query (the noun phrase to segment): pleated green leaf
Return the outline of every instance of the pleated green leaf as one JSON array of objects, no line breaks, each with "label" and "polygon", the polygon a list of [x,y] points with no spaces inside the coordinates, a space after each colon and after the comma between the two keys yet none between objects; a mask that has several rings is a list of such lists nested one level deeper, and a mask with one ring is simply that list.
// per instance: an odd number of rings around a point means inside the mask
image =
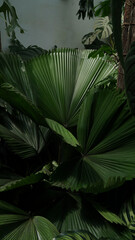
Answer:
[{"label": "pleated green leaf", "polygon": [[125,225],[129,228],[131,232],[133,237],[135,237],[135,195],[133,194],[129,199],[125,201],[122,207],[121,206],[120,215],[121,219],[124,221]]},{"label": "pleated green leaf", "polygon": [[10,54],[0,53],[0,77],[1,75],[0,81],[1,85],[3,83],[8,83],[15,87],[15,88],[33,102],[34,102],[32,89],[31,88],[30,84],[24,64],[20,56],[19,56],[15,54]]},{"label": "pleated green leaf", "polygon": [[61,233],[60,235],[53,239],[54,240],[97,240],[97,238],[96,238],[91,234],[89,232],[81,231],[76,232],[74,231],[75,232],[71,232]]},{"label": "pleated green leaf", "polygon": [[34,95],[36,98],[36,103],[44,115],[48,118],[52,119],[61,123],[65,126],[71,126],[76,123],[77,115],[81,104],[88,90],[96,83],[97,83],[115,71],[115,66],[106,61],[109,59],[106,55],[102,58],[92,58],[88,59],[89,51],[83,51],[67,49],[61,49],[63,50],[58,50],[51,53],[34,58],[26,63],[25,66],[31,85],[34,90]]},{"label": "pleated green leaf", "polygon": [[98,204],[94,203],[95,204],[92,204],[95,208],[101,215],[103,217],[108,221],[112,223],[124,225],[125,224],[123,220],[117,215],[114,213],[109,211]]},{"label": "pleated green leaf", "polygon": [[0,126],[0,137],[2,137],[3,138],[14,153],[19,155],[22,159],[27,158],[34,156],[40,152],[44,146],[48,136],[49,130],[48,128],[42,127],[42,128],[36,125],[32,120],[20,113],[18,115],[17,111],[16,114],[13,120],[13,117],[7,119],[7,123],[8,127],[7,128],[1,125]]},{"label": "pleated green leaf", "polygon": [[124,61],[123,54],[122,41],[122,37],[121,22],[121,18],[123,2],[124,2],[123,0],[117,1],[119,0],[111,0],[112,19],[113,31],[114,38],[115,42],[115,44],[119,57],[121,64],[123,67],[124,69]]},{"label": "pleated green leaf", "polygon": [[17,207],[10,204],[4,201],[1,201],[0,199],[0,214],[11,214],[15,213],[13,214],[24,215],[26,217],[27,216],[26,212],[18,208]]},{"label": "pleated green leaf", "polygon": [[[108,62],[108,55],[101,58],[98,57],[94,59],[92,58],[88,58],[89,52],[85,51],[69,49],[60,49],[47,54],[33,58],[24,64],[22,60],[19,56],[13,55],[4,54],[0,54],[0,66],[1,83],[8,83],[12,85],[28,99],[40,109],[45,117],[52,119],[61,123],[65,126],[71,126],[76,124],[79,109],[82,102],[88,90],[88,89],[92,88],[95,84],[101,81],[109,75],[116,71],[115,65]],[[18,101],[22,100],[21,95]],[[29,115],[29,108],[27,113]],[[24,105],[24,99],[23,102]]]},{"label": "pleated green leaf", "polygon": [[48,220],[47,219],[40,216],[36,216],[30,217],[25,213],[21,210],[7,203],[3,202],[0,201],[0,239],[3,240],[28,240],[32,239],[37,240],[52,240],[52,238],[59,234],[55,226]]},{"label": "pleated green leaf", "polygon": [[72,194],[72,196],[69,194],[64,194],[63,192],[63,196],[62,196],[55,201],[55,205],[50,205],[50,208],[48,209],[47,216],[52,223],[56,226],[59,231],[59,232],[63,233],[69,231],[87,231],[93,235],[93,236],[98,239],[103,238],[114,240],[112,239],[123,240],[132,239],[130,231],[125,227],[117,224],[113,224],[102,216],[91,204],[91,203],[87,201],[87,197],[82,199],[81,198],[78,194]]},{"label": "pleated green leaf", "polygon": [[[31,118],[31,119],[39,125],[49,126],[54,132],[63,137],[65,141],[69,144],[73,146],[75,146],[79,145],[79,144],[75,138],[68,130],[58,123],[57,122],[50,119],[45,119],[37,108],[30,102],[19,92],[13,87],[9,84],[3,84],[0,89],[0,97],[4,100],[8,102],[14,107]],[[9,145],[14,149],[14,145],[15,146],[15,150],[25,158],[25,157],[29,157],[35,155],[36,151],[36,149],[28,144],[26,140],[27,140],[25,136],[24,137],[17,134],[17,135],[3,127],[4,126],[0,126],[0,135],[5,138]],[[17,149],[16,147],[17,143],[19,145]]]},{"label": "pleated green leaf", "polygon": [[135,167],[135,121],[133,116],[131,115],[126,103],[124,95],[119,94],[118,92],[110,89],[101,89],[92,94],[90,92],[81,109],[78,124],[78,129],[77,133],[79,142],[82,148],[80,158],[70,161],[65,162],[58,167],[52,176],[52,181],[58,186],[75,191],[84,190],[84,191],[96,193],[105,191],[118,186],[126,180],[134,179],[135,175],[134,169]]},{"label": "pleated green leaf", "polygon": [[25,114],[26,116],[30,117],[33,121],[39,125],[45,125],[46,127],[45,121],[43,116],[37,107],[30,101],[20,92],[10,84],[6,83],[5,83],[0,86],[0,98],[7,102],[12,106],[17,109],[21,112]]}]

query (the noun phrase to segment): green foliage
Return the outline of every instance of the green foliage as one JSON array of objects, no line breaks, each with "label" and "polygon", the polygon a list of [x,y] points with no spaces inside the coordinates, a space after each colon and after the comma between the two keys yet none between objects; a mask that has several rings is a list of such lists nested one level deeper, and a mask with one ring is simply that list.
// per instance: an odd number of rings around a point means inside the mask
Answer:
[{"label": "green foliage", "polygon": [[9,47],[10,52],[14,54],[16,53],[16,54],[20,55],[23,60],[27,60],[38,55],[44,54],[47,53],[47,50],[45,50],[35,45],[33,46],[24,47],[19,41],[20,40],[15,39],[11,39]]},{"label": "green foliage", "polygon": [[[77,138],[81,147],[80,152],[81,154],[76,161],[74,159],[74,164],[71,164],[71,161],[65,162],[55,170],[56,172],[52,178],[54,182],[57,186],[65,187],[67,189],[71,189],[71,191],[77,191],[82,190],[88,192],[98,193],[119,185],[125,181],[134,178],[134,152],[133,148],[134,144],[135,125],[134,118],[129,113],[129,111],[122,97],[114,91],[105,89],[104,91],[103,89],[93,94],[90,92],[83,104],[81,109],[77,126]],[[127,167],[127,157],[129,162]],[[61,174],[64,170],[65,174]],[[120,145],[123,141],[123,146]]]},{"label": "green foliage", "polygon": [[20,33],[24,33],[24,32],[23,28],[19,25],[18,21],[18,17],[15,9],[8,0],[4,0],[3,3],[0,8],[0,13],[3,13],[5,21],[6,29],[7,33],[9,37],[12,37],[12,39],[15,39],[15,31],[16,27],[19,28],[20,32]]},{"label": "green foliage", "polygon": [[15,206],[10,205],[7,203],[0,201],[0,234],[1,240],[10,240],[8,239],[16,240],[20,239],[21,240],[25,239],[26,240],[30,239],[39,240],[50,240],[55,236],[59,233],[58,232],[55,227],[51,222],[44,218],[40,216],[35,216],[29,217],[29,215],[21,210],[16,208],[13,207]]},{"label": "green foliage", "polygon": [[125,224],[130,230],[134,238],[135,236],[135,197],[134,192],[123,204],[120,211],[120,216],[122,220],[123,220]]},{"label": "green foliage", "polygon": [[89,20],[92,16],[93,18],[94,3],[94,1],[92,0],[80,0],[79,3],[79,9],[77,13],[78,17],[78,19],[82,18],[83,20],[85,17],[87,12],[87,16],[89,17]]},{"label": "green foliage", "polygon": [[94,15],[97,16],[105,17],[106,16],[110,16],[110,10],[111,12],[110,4],[110,0],[105,0],[101,2],[96,6],[95,7],[95,11]]},{"label": "green foliage", "polygon": [[[130,230],[120,218],[114,206],[102,206],[101,196],[118,188],[126,181],[132,180],[135,176],[134,170],[135,166],[135,151],[134,147],[135,141],[135,122],[128,108],[125,95],[120,93],[110,84],[111,80],[105,80],[111,75],[114,84],[113,74],[116,73],[116,65],[109,62],[108,56],[87,59],[90,52],[67,49],[61,49],[33,57],[23,61],[21,55],[5,54],[0,54],[0,93],[1,103],[0,134],[1,140],[0,151],[1,155],[0,163],[0,236],[2,240],[33,239],[37,240],[66,239],[104,239],[131,240],[132,236]],[[95,193],[99,199],[97,201]]]},{"label": "green foliage", "polygon": [[96,57],[99,55],[99,57],[103,57],[105,53],[111,56],[117,52],[114,50],[113,51],[111,47],[107,45],[104,45],[102,46],[98,49],[99,50],[93,51],[89,54],[89,57],[95,58]]},{"label": "green foliage", "polygon": [[96,240],[96,239],[93,235],[88,232],[89,233],[85,232],[69,232],[61,234],[57,237],[53,239],[56,240],[63,240],[65,239],[70,240],[74,239],[75,240]]}]

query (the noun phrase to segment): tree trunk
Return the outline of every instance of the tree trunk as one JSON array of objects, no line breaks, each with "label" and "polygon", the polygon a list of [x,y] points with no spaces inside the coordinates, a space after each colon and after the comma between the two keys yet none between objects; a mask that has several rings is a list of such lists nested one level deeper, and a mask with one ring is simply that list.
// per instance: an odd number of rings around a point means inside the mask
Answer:
[{"label": "tree trunk", "polygon": [[0,34],[0,51],[2,51],[1,38],[1,31]]},{"label": "tree trunk", "polygon": [[[124,58],[125,58],[127,54],[129,49],[132,42],[135,41],[135,0],[126,0],[125,3],[124,21],[123,25],[122,34],[123,53]],[[117,84],[118,88],[122,89],[123,91],[124,87],[124,72],[122,67],[120,64],[118,72],[118,79]]]}]

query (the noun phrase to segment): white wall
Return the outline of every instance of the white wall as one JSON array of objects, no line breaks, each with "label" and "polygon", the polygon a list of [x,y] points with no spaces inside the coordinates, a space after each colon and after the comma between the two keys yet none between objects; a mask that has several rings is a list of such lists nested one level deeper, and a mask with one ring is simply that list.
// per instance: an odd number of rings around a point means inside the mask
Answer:
[{"label": "white wall", "polygon": [[[78,20],[78,17],[76,16],[79,6],[79,0],[10,0],[11,4],[15,6],[19,19],[20,25],[24,28],[25,32],[23,35],[18,32],[16,34],[19,40],[26,46],[33,45],[37,45],[43,48],[48,49],[53,48],[55,44],[59,47],[84,48],[81,42],[82,37],[87,33],[93,30],[93,20],[89,20],[87,17],[85,20]],[[5,31],[4,20],[3,22],[0,18],[0,22],[2,21],[2,24],[0,23],[0,27],[2,42],[2,49],[4,50],[7,48],[9,40]],[[0,0],[0,6],[2,1]]]}]

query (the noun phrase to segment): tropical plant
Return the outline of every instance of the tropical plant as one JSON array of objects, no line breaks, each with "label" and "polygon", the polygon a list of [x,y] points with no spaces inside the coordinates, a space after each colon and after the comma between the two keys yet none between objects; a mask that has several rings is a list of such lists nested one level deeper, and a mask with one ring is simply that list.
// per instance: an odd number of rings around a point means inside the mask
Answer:
[{"label": "tropical plant", "polygon": [[4,16],[4,20],[6,27],[6,31],[9,37],[12,37],[10,38],[14,39],[16,38],[15,31],[16,28],[19,28],[20,32],[20,33],[24,33],[24,30],[23,29],[18,22],[18,17],[15,9],[14,6],[12,6],[10,2],[8,1],[10,0],[3,0],[3,2],[1,6],[0,7],[1,20]]},{"label": "tropical plant", "polygon": [[[124,182],[129,181],[135,177],[134,169],[135,165],[135,152],[134,148],[135,140],[135,122],[129,110],[124,94],[111,87],[110,80],[103,80],[116,71],[115,65],[109,62],[109,58],[106,54],[103,58],[88,59],[89,52],[77,50],[61,49],[37,56],[25,61],[18,55],[10,54],[0,54],[0,77],[1,117],[0,134],[1,138],[0,181],[0,240],[33,239],[37,240],[66,239],[114,239],[123,240],[132,239],[132,235],[125,223],[119,216],[119,208],[114,196],[118,188],[121,195]],[[110,195],[113,200],[111,205],[107,200]]]}]

